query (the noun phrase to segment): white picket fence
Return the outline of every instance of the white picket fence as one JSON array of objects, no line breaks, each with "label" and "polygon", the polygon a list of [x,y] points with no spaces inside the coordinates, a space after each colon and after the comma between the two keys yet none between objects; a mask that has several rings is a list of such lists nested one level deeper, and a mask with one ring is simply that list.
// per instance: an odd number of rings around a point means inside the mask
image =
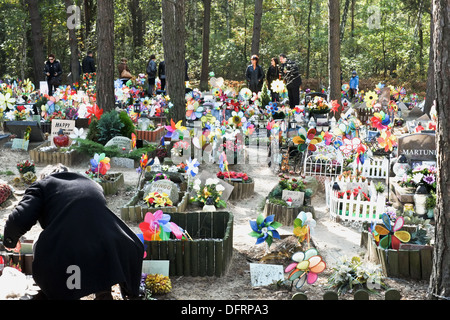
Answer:
[{"label": "white picket fence", "polygon": [[343,170],[343,157],[341,153],[337,152],[335,158],[324,161],[317,158],[317,156],[312,153],[311,155],[307,156],[304,162],[303,174],[306,176],[313,176],[336,177],[341,174],[342,174]]},{"label": "white picket fence", "polygon": [[[383,194],[378,194],[376,191],[373,183],[369,183],[367,179],[364,182],[360,181],[351,180],[348,178],[342,178],[340,179],[332,179],[325,183],[326,198],[326,202],[331,218],[335,219],[338,217],[343,220],[353,221],[382,222],[381,217],[385,209],[385,203],[386,199]],[[361,186],[361,189],[356,197],[351,193],[348,199],[346,193],[343,198],[339,198],[338,192],[345,192],[348,190],[352,190]],[[341,189],[339,191],[333,190],[333,186],[336,181]],[[370,197],[370,201],[365,200],[361,192],[365,192]]]},{"label": "white picket fence", "polygon": [[385,157],[370,157],[364,160],[364,164],[358,163],[357,164],[356,157],[353,163],[353,174],[356,175],[356,170],[361,171],[361,175],[367,178],[372,179],[387,179],[389,172],[389,160]]}]

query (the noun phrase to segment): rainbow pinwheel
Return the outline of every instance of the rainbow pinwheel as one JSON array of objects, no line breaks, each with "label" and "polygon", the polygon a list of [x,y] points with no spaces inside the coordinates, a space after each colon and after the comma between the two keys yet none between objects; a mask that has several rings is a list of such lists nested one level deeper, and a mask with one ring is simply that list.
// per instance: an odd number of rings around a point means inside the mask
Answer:
[{"label": "rainbow pinwheel", "polygon": [[104,153],[100,154],[95,153],[94,158],[90,160],[91,166],[91,171],[95,173],[98,173],[102,175],[105,175],[110,168],[110,158],[106,157]]},{"label": "rainbow pinwheel", "polygon": [[386,152],[391,151],[392,151],[393,147],[397,145],[397,140],[396,136],[392,134],[390,130],[383,130],[379,138],[377,138],[378,143],[381,149],[383,147]]},{"label": "rainbow pinwheel", "polygon": [[338,102],[336,101],[338,100],[332,100],[331,103],[331,107],[330,112],[333,112],[334,114],[339,111],[340,106]]},{"label": "rainbow pinwheel", "polygon": [[304,242],[305,238],[309,240],[311,236],[314,232],[314,227],[316,226],[316,222],[313,218],[311,212],[307,212],[301,211],[296,218],[293,223],[294,227],[293,234],[298,237],[299,243]]},{"label": "rainbow pinwheel", "polygon": [[378,244],[381,248],[386,249],[393,248],[391,249],[398,250],[401,242],[405,243],[410,241],[411,237],[409,232],[400,230],[404,224],[404,217],[399,217],[395,220],[394,225],[391,225],[391,221],[389,217],[385,212],[382,216],[383,225],[376,225],[374,229],[378,238],[379,235],[380,239]]},{"label": "rainbow pinwheel", "polygon": [[388,115],[382,111],[378,112],[376,112],[371,119],[372,126],[378,129],[378,130],[382,130],[387,129],[390,123],[390,119],[389,115]]},{"label": "rainbow pinwheel", "polygon": [[178,138],[181,140],[183,140],[183,131],[187,130],[186,129],[186,127],[182,126],[182,120],[178,121],[175,125],[175,123],[172,118],[171,121],[171,125],[169,126],[165,126],[166,130],[167,130],[166,137],[171,138],[176,140]]},{"label": "rainbow pinwheel", "polygon": [[348,92],[349,88],[350,90],[350,85],[346,83],[342,85],[341,89],[344,93]]},{"label": "rainbow pinwheel", "polygon": [[200,106],[198,101],[190,100],[192,101],[188,101],[186,108],[187,108],[186,114],[186,118],[189,120],[195,120],[201,118],[203,115],[204,107]]},{"label": "rainbow pinwheel", "polygon": [[318,274],[322,273],[326,269],[326,264],[315,248],[311,248],[304,252],[299,252],[295,253],[292,257],[293,263],[289,264],[285,269],[285,273],[289,273],[288,280],[292,281],[296,281],[296,288],[300,289],[305,283],[312,284],[316,282],[318,278]]},{"label": "rainbow pinwheel", "polygon": [[301,128],[297,131],[299,131],[299,135],[293,138],[292,140],[294,144],[298,145],[298,151],[303,152],[307,149],[313,152],[317,150],[316,144],[322,142],[322,138],[319,136],[316,137],[316,129],[312,128],[309,129],[307,133],[304,128]]},{"label": "rainbow pinwheel", "polygon": [[281,223],[274,221],[275,215],[271,215],[264,218],[263,214],[259,214],[256,221],[250,221],[250,225],[252,229],[252,231],[249,235],[257,238],[256,244],[260,244],[266,242],[269,247],[272,243],[274,238],[280,239],[280,235],[276,229],[281,226]]},{"label": "rainbow pinwheel", "polygon": [[403,87],[395,87],[393,90],[392,94],[395,99],[399,100],[403,99],[406,95],[406,89]]},{"label": "rainbow pinwheel", "polygon": [[182,239],[183,233],[180,227],[175,223],[170,221],[171,217],[167,214],[164,214],[162,210],[158,210],[153,215],[150,211],[145,215],[144,222],[140,223],[139,226],[143,234],[143,239],[147,241],[162,240],[169,240],[171,232],[177,239]]}]

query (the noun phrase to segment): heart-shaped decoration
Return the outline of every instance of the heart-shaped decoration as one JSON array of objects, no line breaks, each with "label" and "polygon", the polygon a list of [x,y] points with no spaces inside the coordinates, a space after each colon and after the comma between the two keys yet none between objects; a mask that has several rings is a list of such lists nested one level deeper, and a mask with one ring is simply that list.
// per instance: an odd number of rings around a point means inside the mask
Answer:
[{"label": "heart-shaped decoration", "polygon": [[224,83],[224,79],[221,77],[217,78],[213,77],[210,79],[210,83],[213,88],[220,88],[222,87]]}]

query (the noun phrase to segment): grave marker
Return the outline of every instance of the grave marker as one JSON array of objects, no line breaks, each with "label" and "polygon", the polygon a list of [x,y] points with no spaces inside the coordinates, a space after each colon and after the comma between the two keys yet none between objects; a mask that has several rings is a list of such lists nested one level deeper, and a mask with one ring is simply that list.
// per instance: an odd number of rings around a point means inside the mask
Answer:
[{"label": "grave marker", "polygon": [[427,133],[418,133],[404,136],[398,138],[398,155],[405,155],[409,162],[417,160],[426,161],[436,161],[436,145],[435,134]]}]

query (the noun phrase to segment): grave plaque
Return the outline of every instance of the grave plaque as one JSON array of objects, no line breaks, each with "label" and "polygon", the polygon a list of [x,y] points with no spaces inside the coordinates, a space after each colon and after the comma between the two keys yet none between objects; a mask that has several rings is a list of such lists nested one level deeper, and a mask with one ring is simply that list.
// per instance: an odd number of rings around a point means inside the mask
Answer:
[{"label": "grave plaque", "polygon": [[304,200],[304,192],[296,191],[283,190],[282,195],[282,199],[286,201],[287,200],[290,198],[292,199],[292,206],[297,206],[295,207],[302,206],[303,206]]},{"label": "grave plaque", "polygon": [[15,150],[19,149],[27,151],[29,146],[29,142],[28,140],[20,139],[13,139],[11,149],[14,150]]},{"label": "grave plaque", "polygon": [[169,197],[175,206],[178,202],[179,198],[178,190],[178,186],[173,182],[169,180],[163,179],[151,183],[144,187],[144,199],[149,194],[155,192],[162,194],[162,193],[166,193]]},{"label": "grave plaque", "polygon": [[282,265],[260,264],[252,263],[250,264],[251,282],[252,286],[255,287],[266,286],[284,280],[284,269]]},{"label": "grave plaque", "polygon": [[131,139],[121,136],[116,136],[106,143],[105,147],[108,147],[116,145],[117,146],[119,150],[123,150],[123,152],[127,153],[131,151]]},{"label": "grave plaque", "polygon": [[17,138],[23,139],[28,127],[32,128],[31,129],[29,140],[31,142],[43,142],[45,139],[44,134],[43,134],[39,123],[35,121],[7,121],[4,123],[5,131],[17,136]]},{"label": "grave plaque", "polygon": [[131,169],[135,167],[135,163],[133,159],[120,157],[112,157],[111,160],[112,165],[116,167],[125,168],[131,168]]},{"label": "grave plaque", "polygon": [[435,134],[422,133],[413,134],[404,136],[398,138],[398,155],[405,155],[408,160],[436,161],[436,147]]},{"label": "grave plaque", "polygon": [[53,138],[58,135],[59,131],[62,129],[64,133],[64,135],[70,136],[73,132],[75,127],[75,120],[65,120],[53,119],[51,123],[52,124],[51,131],[50,140],[52,145],[54,146]]}]

